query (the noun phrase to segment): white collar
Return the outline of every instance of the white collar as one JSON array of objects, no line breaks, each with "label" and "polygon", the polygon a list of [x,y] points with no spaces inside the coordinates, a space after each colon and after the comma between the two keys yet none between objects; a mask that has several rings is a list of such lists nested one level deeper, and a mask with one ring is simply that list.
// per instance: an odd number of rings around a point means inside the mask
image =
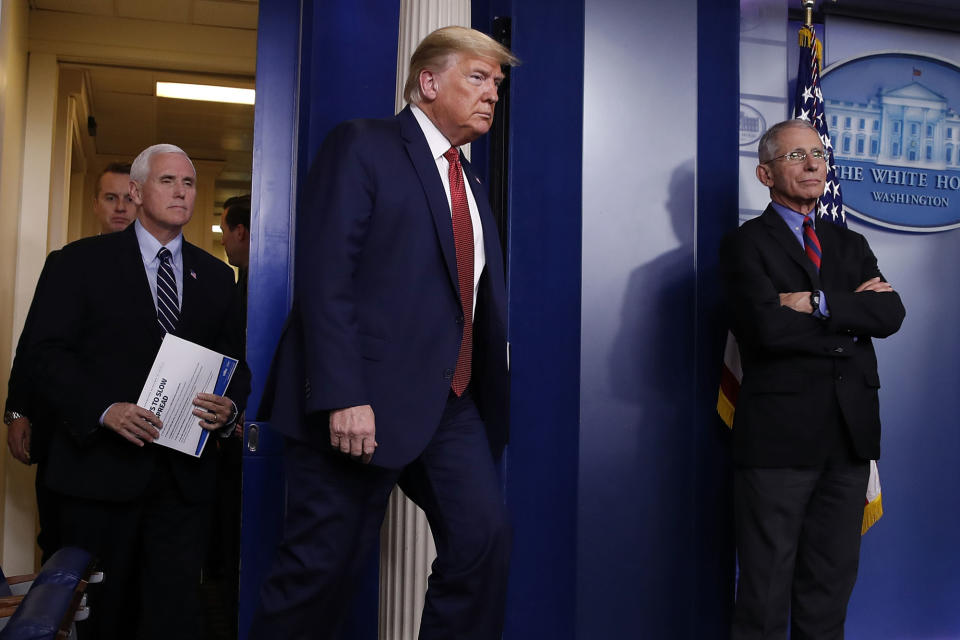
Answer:
[{"label": "white collar", "polygon": [[134,223],[134,227],[144,263],[148,264],[157,258],[157,254],[161,247],[165,246],[170,250],[174,264],[180,264],[183,239],[182,232],[178,235],[166,245],[162,245],[151,233],[144,228],[138,218]]},{"label": "white collar", "polygon": [[410,105],[410,108],[420,127],[423,132],[433,157],[437,160],[453,146],[445,136],[421,109],[415,105]]}]

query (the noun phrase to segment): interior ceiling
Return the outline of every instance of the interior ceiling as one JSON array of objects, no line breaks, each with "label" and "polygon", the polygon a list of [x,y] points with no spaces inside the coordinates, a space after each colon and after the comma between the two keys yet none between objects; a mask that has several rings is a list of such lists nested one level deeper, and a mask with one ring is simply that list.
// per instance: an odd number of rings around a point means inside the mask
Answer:
[{"label": "interior ceiling", "polygon": [[219,189],[228,190],[232,196],[238,189],[249,188],[251,178],[254,114],[253,106],[155,97],[155,84],[157,80],[217,84],[253,88],[253,82],[239,82],[233,79],[117,67],[70,64],[87,70],[90,84],[92,111],[97,122],[96,145],[99,154],[132,158],[143,149],[156,141],[170,142],[182,147],[193,159],[222,160],[225,164],[217,182]]},{"label": "interior ceiling", "polygon": [[81,14],[191,24],[251,29],[256,29],[257,21],[257,0],[30,0],[30,8]]},{"label": "interior ceiling", "polygon": [[[225,162],[217,181],[215,199],[218,208],[228,196],[249,192],[252,176],[252,159],[254,106],[162,98],[155,97],[156,80],[254,88],[253,78],[223,77],[180,69],[175,72],[98,64],[68,63],[64,65],[85,70],[89,80],[90,104],[97,126],[95,141],[98,154],[133,159],[142,149],[156,142],[169,142],[182,147],[192,158]],[[258,0],[29,0],[32,9],[96,16],[252,30],[257,26]]]},{"label": "interior ceiling", "polygon": [[[229,196],[248,191],[252,176],[253,106],[155,98],[155,80],[165,80],[253,87],[253,78],[218,77],[181,70],[174,72],[71,63],[88,71],[91,105],[97,124],[96,144],[98,153],[132,159],[141,149],[158,140],[172,142],[182,147],[194,158],[224,161],[224,168],[217,182],[216,202],[218,206]],[[258,0],[30,0],[31,9],[97,16],[252,30],[257,26]],[[839,15],[960,31],[960,0],[816,0],[817,15]],[[793,17],[800,18],[801,0],[787,0]]]}]

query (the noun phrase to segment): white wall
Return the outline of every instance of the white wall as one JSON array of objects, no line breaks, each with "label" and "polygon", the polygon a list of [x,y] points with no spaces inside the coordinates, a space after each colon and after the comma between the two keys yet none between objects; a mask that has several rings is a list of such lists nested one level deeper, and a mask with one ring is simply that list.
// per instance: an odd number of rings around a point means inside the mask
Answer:
[{"label": "white wall", "polygon": [[[15,296],[15,282],[19,219],[26,92],[28,6],[21,0],[2,0],[0,7],[0,308],[10,310],[24,301]],[[11,536],[5,535],[8,529],[24,530],[32,527],[32,513],[24,514],[16,501],[26,490],[31,495],[32,471],[10,457],[4,440],[0,453],[0,547],[3,551],[0,564],[9,575],[33,569],[33,548],[11,552],[8,547]],[[12,313],[0,313],[0,398],[5,399],[15,334]]]}]

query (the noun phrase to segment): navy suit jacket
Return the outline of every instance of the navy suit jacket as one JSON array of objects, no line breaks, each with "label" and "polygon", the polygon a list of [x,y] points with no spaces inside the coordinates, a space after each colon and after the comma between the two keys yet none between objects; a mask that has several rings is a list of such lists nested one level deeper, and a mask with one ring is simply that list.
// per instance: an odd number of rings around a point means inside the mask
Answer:
[{"label": "navy suit jacket", "polygon": [[[463,330],[450,208],[436,164],[414,115],[408,107],[391,119],[348,121],[336,127],[324,141],[306,183],[298,217],[294,303],[279,345],[265,397],[274,427],[293,439],[329,448],[328,411],[368,403],[375,413],[377,448],[371,464],[392,468],[404,466],[420,454],[436,430],[447,400]],[[461,159],[482,219],[486,263],[478,288],[474,322],[473,368],[470,388],[485,423],[493,452],[499,454],[507,440],[507,386],[506,300],[502,258],[496,225],[483,187],[466,161]]]},{"label": "navy suit jacket", "polygon": [[[134,227],[123,231],[79,240],[64,247],[50,263],[43,287],[37,289],[33,304],[33,321],[27,346],[33,386],[55,420],[45,482],[50,488],[67,495],[97,500],[130,501],[143,496],[160,456],[167,456],[181,491],[188,501],[212,500],[215,483],[215,448],[208,444],[199,460],[156,445],[136,446],[99,424],[100,415],[114,402],[136,402],[163,339]],[[184,272],[181,317],[177,336],[241,360],[226,394],[242,410],[250,388],[250,376],[242,356],[238,297],[231,269],[210,254],[184,241],[182,252]]]},{"label": "navy suit jacket", "polygon": [[[882,276],[875,257],[863,235],[819,219],[815,228],[822,247],[822,265],[819,274],[782,218],[769,206],[761,216],[747,222],[727,238],[721,251],[721,267],[732,328],[741,350],[743,378],[734,419],[734,461],[740,464],[765,467],[818,465],[836,427],[838,405],[856,452],[863,459],[875,459],[880,456],[879,380],[872,338],[883,338],[898,330],[906,313],[898,293],[853,292],[860,284],[873,277]],[[825,321],[780,305],[778,293],[818,290],[825,293],[830,315]]]}]

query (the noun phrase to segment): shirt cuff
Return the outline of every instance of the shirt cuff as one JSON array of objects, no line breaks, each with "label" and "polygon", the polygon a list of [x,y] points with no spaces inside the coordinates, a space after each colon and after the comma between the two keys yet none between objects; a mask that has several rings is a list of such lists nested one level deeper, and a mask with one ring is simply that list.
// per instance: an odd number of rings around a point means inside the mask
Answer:
[{"label": "shirt cuff", "polygon": [[113,403],[107,407],[101,415],[99,419],[99,423],[101,426],[105,426],[104,421],[104,419],[106,415],[109,411],[116,403]]}]

